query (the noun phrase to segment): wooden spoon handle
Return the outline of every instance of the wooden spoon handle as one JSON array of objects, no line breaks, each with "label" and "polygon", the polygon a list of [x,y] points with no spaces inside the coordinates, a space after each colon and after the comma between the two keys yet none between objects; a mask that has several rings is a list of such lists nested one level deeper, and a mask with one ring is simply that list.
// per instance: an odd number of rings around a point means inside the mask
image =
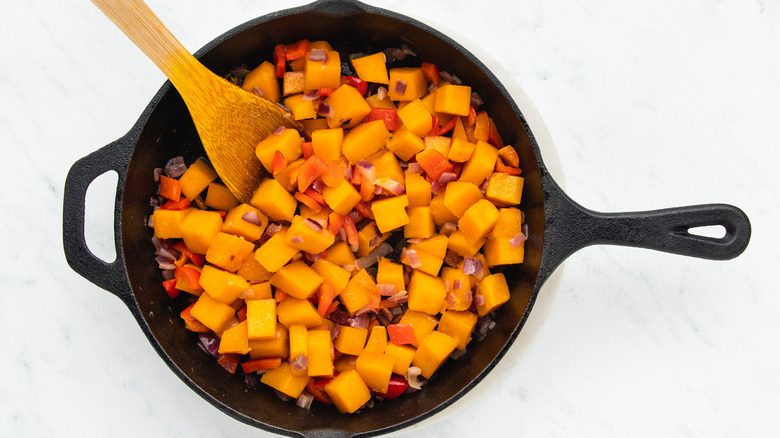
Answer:
[{"label": "wooden spoon handle", "polygon": [[200,64],[172,34],[143,0],[91,0],[95,5],[147,55],[176,86],[182,70]]}]

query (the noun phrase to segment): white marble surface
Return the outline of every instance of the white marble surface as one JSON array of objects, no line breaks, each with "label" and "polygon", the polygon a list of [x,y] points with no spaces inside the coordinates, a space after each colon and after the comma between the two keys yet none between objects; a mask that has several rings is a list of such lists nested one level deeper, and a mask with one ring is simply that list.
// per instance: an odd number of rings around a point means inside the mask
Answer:
[{"label": "white marble surface", "polygon": [[[627,248],[593,246],[570,257],[556,283],[548,284],[521,340],[520,351],[460,409],[446,410],[436,421],[398,434],[403,437],[474,436],[488,430],[496,436],[559,437],[776,437],[780,428],[780,287],[777,277],[780,175],[780,3],[776,0],[543,1],[371,0],[374,4],[458,31],[468,47],[500,62],[506,77],[520,85],[535,104],[551,132],[569,194],[585,206],[601,211],[629,211],[711,202],[729,202],[743,208],[753,223],[753,238],[745,254],[730,262],[713,262]],[[0,203],[6,212],[1,222],[0,327],[3,343],[0,365],[0,436],[157,437],[268,436],[219,412],[178,381],[156,354],[121,301],[78,276],[66,265],[60,240],[64,175],[74,161],[126,133],[165,78],[86,0],[4,2],[0,19],[0,143],[4,157],[0,162]],[[281,2],[261,1],[149,0],[150,5],[191,51],[246,20],[283,7]],[[89,242],[96,253],[111,259],[111,178],[95,183],[88,207]]]}]

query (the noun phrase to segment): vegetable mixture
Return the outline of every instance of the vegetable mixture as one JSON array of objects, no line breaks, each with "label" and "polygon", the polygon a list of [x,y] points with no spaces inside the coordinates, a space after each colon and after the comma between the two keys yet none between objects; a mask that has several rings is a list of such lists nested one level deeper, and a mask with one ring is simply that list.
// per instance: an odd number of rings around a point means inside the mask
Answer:
[{"label": "vegetable mixture", "polygon": [[268,173],[248,204],[241,204],[219,180],[215,171],[204,158],[188,164],[179,156],[154,174],[160,188],[149,223],[154,229],[156,256],[165,280],[162,285],[170,297],[190,303],[180,314],[184,324],[229,373],[244,374],[251,387],[263,383],[307,410],[314,399],[350,414],[378,400],[392,399],[419,389],[448,358],[460,358],[473,338],[483,337],[492,325],[492,313],[511,297],[502,266],[523,262],[527,229],[519,205],[524,184],[515,149],[504,144],[490,116],[480,109],[481,99],[457,78],[424,61],[417,67],[392,67],[396,59],[417,56],[407,47],[370,54],[353,54],[342,67],[343,55],[325,42],[304,40],[274,48],[273,58],[253,70],[235,69],[230,78],[247,90],[285,106],[312,134],[306,142],[296,130],[280,128],[256,146],[256,155]]}]

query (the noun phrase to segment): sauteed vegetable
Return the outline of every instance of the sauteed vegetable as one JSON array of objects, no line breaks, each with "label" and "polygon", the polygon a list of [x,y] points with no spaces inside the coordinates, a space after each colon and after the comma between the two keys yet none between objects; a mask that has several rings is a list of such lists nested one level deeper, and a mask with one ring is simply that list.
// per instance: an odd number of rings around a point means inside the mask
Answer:
[{"label": "sauteed vegetable", "polygon": [[456,77],[427,62],[396,67],[395,60],[417,57],[409,47],[365,54],[338,53],[327,42],[305,40],[276,46],[272,58],[251,70],[236,68],[229,78],[245,89],[285,106],[312,134],[306,142],[297,131],[281,128],[257,145],[256,155],[268,173],[250,202],[243,205],[227,190],[205,158],[188,164],[179,156],[154,174],[160,188],[149,223],[154,229],[155,253],[164,277],[163,288],[171,298],[188,303],[180,315],[185,325],[228,372],[244,374],[251,387],[263,383],[308,409],[313,400],[334,405],[340,412],[353,413],[377,399],[392,399],[419,389],[447,359],[463,356],[471,339],[483,337],[491,327],[493,312],[510,298],[503,267],[523,262],[527,230],[519,206],[524,182],[514,148],[504,144],[490,116],[480,109],[481,98]]}]

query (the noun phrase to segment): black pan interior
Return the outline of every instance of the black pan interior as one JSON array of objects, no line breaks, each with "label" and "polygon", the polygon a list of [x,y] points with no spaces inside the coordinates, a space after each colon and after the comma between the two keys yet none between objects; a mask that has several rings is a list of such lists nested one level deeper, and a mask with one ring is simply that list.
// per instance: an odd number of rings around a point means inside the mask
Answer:
[{"label": "black pan interior", "polygon": [[251,69],[264,60],[270,60],[274,44],[294,42],[302,38],[328,41],[343,53],[376,51],[407,44],[419,54],[405,63],[428,61],[459,77],[481,95],[505,142],[517,148],[526,180],[521,207],[526,213],[531,238],[526,243],[526,263],[505,271],[512,290],[512,299],[497,312],[495,328],[486,339],[469,347],[469,354],[456,361],[449,361],[421,392],[379,404],[356,415],[339,415],[331,406],[315,405],[310,412],[281,401],[270,389],[248,390],[241,375],[231,376],[196,346],[193,334],[186,331],[178,316],[185,303],[170,301],[160,286],[161,278],[154,260],[150,229],[144,226],[144,219],[149,213],[149,200],[156,192],[151,170],[162,165],[172,156],[183,155],[188,162],[205,155],[185,106],[177,93],[167,83],[144,125],[129,164],[121,207],[122,255],[125,261],[140,324],[164,359],[181,378],[217,407],[239,420],[277,433],[315,436],[320,428],[351,434],[388,432],[424,419],[450,404],[479,381],[504,353],[524,322],[536,294],[544,231],[544,193],[541,180],[543,170],[537,146],[521,113],[506,91],[476,58],[450,39],[415,21],[389,12],[339,1],[324,2],[259,18],[236,28],[216,40],[197,54],[206,65],[220,75],[227,75],[233,67],[244,65]]}]

